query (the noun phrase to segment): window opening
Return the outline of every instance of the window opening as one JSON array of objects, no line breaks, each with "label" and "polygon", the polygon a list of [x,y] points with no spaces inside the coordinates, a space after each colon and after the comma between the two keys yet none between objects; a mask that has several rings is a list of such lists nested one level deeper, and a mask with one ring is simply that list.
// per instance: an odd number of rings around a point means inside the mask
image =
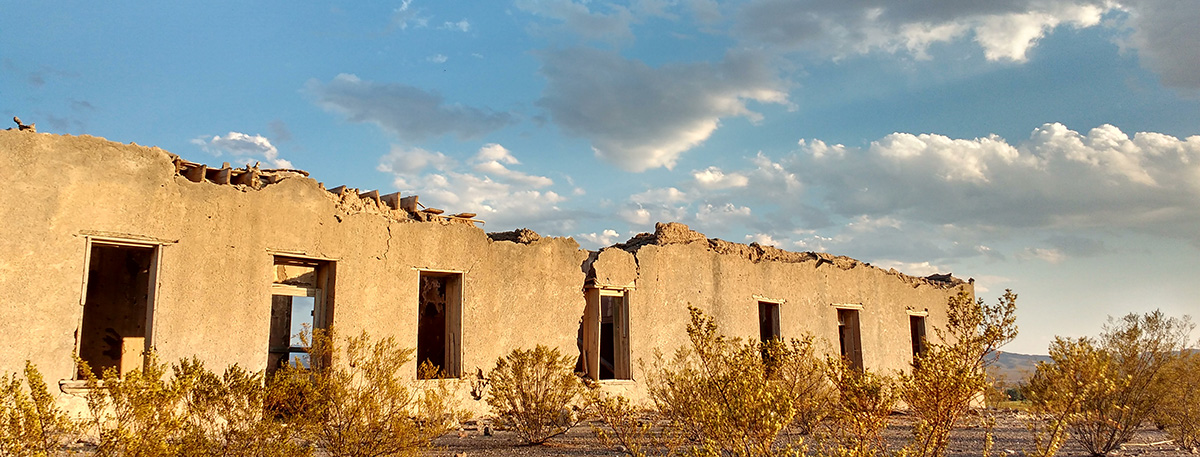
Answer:
[{"label": "window opening", "polygon": [[849,364],[851,368],[858,370],[862,370],[863,366],[859,320],[859,311],[854,309],[837,309],[840,350],[842,356]]},{"label": "window opening", "polygon": [[[780,304],[771,302],[758,301],[759,323],[759,340],[764,343],[772,341],[781,341],[780,322]],[[773,366],[775,361],[771,356],[766,345],[761,346],[762,360],[769,366]]]},{"label": "window opening", "polygon": [[437,374],[445,377],[456,378],[461,376],[460,362],[461,346],[461,320],[462,274],[421,271],[419,276],[418,309],[417,373],[419,378],[426,378],[420,367],[428,363],[439,370]]},{"label": "window opening", "polygon": [[583,357],[588,375],[594,379],[632,379],[629,367],[629,311],[627,294],[623,290],[588,288],[587,293],[587,306],[585,310],[584,329],[585,344]]},{"label": "window opening", "polygon": [[271,308],[268,355],[268,372],[272,372],[279,367],[291,364],[306,367],[310,367],[309,348],[301,334],[306,332],[310,337],[314,330],[327,328],[331,317],[329,294],[332,283],[332,266],[331,262],[287,257],[274,257],[274,279],[271,290]]},{"label": "window opening", "polygon": [[[154,284],[156,280],[158,251],[156,246],[113,244],[92,241],[88,253],[86,285],[83,303],[83,316],[78,336],[78,355],[90,368],[94,375],[101,377],[106,369],[115,369],[121,374],[140,368],[147,348],[150,323],[153,307]],[[80,369],[76,374],[80,378],[86,374]]]},{"label": "window opening", "polygon": [[910,315],[910,326],[912,349],[914,360],[919,354],[924,354],[927,349],[926,342],[926,335],[925,316],[920,316]]},{"label": "window opening", "polygon": [[758,301],[759,315],[760,341],[764,342],[781,339],[780,324],[780,304],[777,303]]}]

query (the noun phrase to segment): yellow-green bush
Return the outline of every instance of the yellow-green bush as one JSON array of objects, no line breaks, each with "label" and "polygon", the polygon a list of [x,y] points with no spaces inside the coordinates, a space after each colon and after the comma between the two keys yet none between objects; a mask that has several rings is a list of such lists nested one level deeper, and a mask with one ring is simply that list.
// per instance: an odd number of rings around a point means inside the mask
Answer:
[{"label": "yellow-green bush", "polygon": [[1200,350],[1192,349],[1171,362],[1165,370],[1163,400],[1156,411],[1157,422],[1164,426],[1164,430],[1180,445],[1193,448],[1200,447]]},{"label": "yellow-green bush", "polygon": [[597,390],[590,391],[593,415],[604,425],[593,427],[599,439],[609,447],[620,449],[629,455],[636,457],[676,455],[685,441],[683,435],[669,424],[664,424],[659,421],[660,416],[655,412],[634,406],[625,396],[604,396]]},{"label": "yellow-green bush", "polygon": [[0,455],[27,455],[50,456],[59,454],[64,443],[74,436],[78,428],[75,422],[55,405],[55,402],[36,367],[27,361],[24,370],[24,382],[15,374],[0,378]]},{"label": "yellow-green bush", "polygon": [[150,456],[183,455],[185,451],[181,437],[185,429],[185,412],[181,406],[181,401],[186,393],[183,383],[178,383],[166,378],[167,366],[151,353],[146,359],[142,368],[119,376],[115,368],[109,367],[104,371],[102,380],[95,377],[91,369],[82,360],[79,372],[85,374],[88,388],[86,398],[90,414],[90,428],[99,438],[97,455]]},{"label": "yellow-green bush", "polygon": [[1016,337],[1015,315],[1017,295],[1008,290],[995,306],[986,305],[982,299],[975,302],[964,292],[948,300],[947,327],[934,327],[939,342],[925,342],[926,351],[916,356],[910,373],[902,373],[899,377],[899,395],[918,421],[914,427],[914,440],[907,449],[912,455],[938,457],[945,455],[951,432],[972,406],[973,402],[993,389],[984,370],[997,349]]},{"label": "yellow-green bush", "polygon": [[[721,335],[715,322],[694,307],[689,307],[691,318],[687,331],[691,345],[687,348],[680,348],[673,359],[650,374],[649,393],[659,412],[691,437],[700,441],[703,450],[714,454],[744,456],[766,456],[790,452],[790,449],[775,449],[777,436],[793,421],[796,409],[792,402],[794,392],[791,386],[773,379],[764,360],[762,346],[755,342],[747,342]],[[776,372],[781,376],[788,361],[776,361]],[[796,351],[795,357],[812,354],[805,351]]]},{"label": "yellow-green bush", "polygon": [[886,455],[888,451],[882,433],[888,424],[888,418],[895,407],[899,397],[894,377],[853,368],[842,358],[832,358],[827,361],[828,374],[834,385],[837,393],[837,401],[832,402],[828,437],[833,441],[821,444],[820,455],[851,457],[862,457]]},{"label": "yellow-green bush", "polygon": [[300,445],[287,424],[269,415],[264,416],[268,387],[264,384],[261,373],[251,373],[236,365],[228,367],[221,376],[206,369],[200,361],[193,359],[182,361],[173,367],[174,380],[184,392],[182,399],[184,411],[183,430],[181,440],[187,455],[202,456],[300,456],[312,454],[308,448]]},{"label": "yellow-green bush", "polygon": [[1119,320],[1111,319],[1098,339],[1069,339],[1057,338],[1050,348],[1051,363],[1040,363],[1029,384],[1027,395],[1036,411],[1047,416],[1047,424],[1038,439],[1040,455],[1051,455],[1056,440],[1061,440],[1062,431],[1093,455],[1105,455],[1131,439],[1139,426],[1155,411],[1165,395],[1164,370],[1183,346],[1192,326],[1186,319],[1168,318],[1159,310],[1145,315],[1130,314]]},{"label": "yellow-green bush", "polygon": [[333,456],[415,455],[429,446],[433,439],[445,433],[458,422],[461,414],[457,410],[446,380],[416,381],[402,369],[411,359],[412,349],[401,349],[392,337],[374,340],[365,332],[358,336],[339,340],[331,333],[316,331],[312,339],[310,353],[310,367],[293,366],[280,369],[272,386],[296,390],[275,392],[275,399],[294,398],[304,403],[304,407],[288,411],[307,437]]},{"label": "yellow-green bush", "polygon": [[783,388],[792,407],[793,417],[790,425],[803,434],[811,434],[816,426],[831,414],[830,403],[836,400],[836,393],[833,385],[826,375],[826,365],[817,355],[816,337],[809,335],[787,341],[773,340],[762,343],[767,377],[772,382],[778,384]]},{"label": "yellow-green bush", "polygon": [[557,349],[538,344],[533,350],[515,349],[505,357],[499,358],[488,376],[490,384],[487,401],[497,415],[500,424],[513,430],[520,439],[528,443],[541,443],[570,429],[584,416],[577,411],[576,401],[584,392],[583,383],[573,371],[574,363],[570,358],[562,355]]},{"label": "yellow-green bush", "polygon": [[171,367],[171,375],[167,376],[167,366],[151,353],[142,368],[119,376],[113,368],[106,369],[102,380],[95,378],[85,364],[81,372],[87,376],[88,390],[86,397],[90,414],[88,428],[98,438],[96,455],[147,456],[302,456],[312,454],[309,449],[298,444],[286,425],[264,415],[263,400],[268,394],[260,375],[247,372],[236,365],[229,367],[222,377],[210,372],[197,360],[184,360]]},{"label": "yellow-green bush", "polygon": [[[86,396],[91,417],[87,425],[97,441],[97,455],[144,456],[303,456],[312,454],[311,441],[333,456],[392,455],[415,455],[429,446],[432,439],[445,433],[460,418],[447,384],[444,380],[424,381],[419,385],[402,371],[412,351],[399,348],[393,339],[373,340],[366,334],[337,341],[329,334],[318,332],[312,339],[309,367],[294,366],[280,369],[269,380],[234,365],[219,375],[208,370],[196,359],[184,360],[167,369],[152,353],[142,368],[119,376],[114,369],[107,369],[102,380],[89,376]],[[85,366],[79,371],[88,375],[93,372]]]}]

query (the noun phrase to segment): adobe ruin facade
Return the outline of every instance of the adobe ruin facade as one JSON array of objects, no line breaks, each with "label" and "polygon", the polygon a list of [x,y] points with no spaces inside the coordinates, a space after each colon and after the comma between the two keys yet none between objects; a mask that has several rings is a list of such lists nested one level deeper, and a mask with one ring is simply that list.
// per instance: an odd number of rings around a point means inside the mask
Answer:
[{"label": "adobe ruin facade", "polygon": [[[944,325],[947,299],[963,291],[973,294],[973,284],[945,275],[917,278],[824,253],[800,253],[711,239],[680,224],[657,224],[655,231],[597,251],[585,250],[568,237],[544,237],[527,230],[487,234],[469,214],[450,215],[421,207],[417,199],[342,188],[330,189],[298,170],[207,168],[157,148],[121,144],[91,137],[0,130],[0,290],[5,318],[0,321],[0,373],[21,371],[26,359],[35,363],[49,382],[68,392],[80,385],[72,357],[77,354],[97,367],[135,368],[143,350],[153,348],[165,362],[195,356],[214,368],[235,364],[261,371],[303,353],[303,347],[292,335],[303,324],[322,327],[334,324],[342,333],[392,337],[453,377],[473,377],[478,367],[485,371],[512,349],[546,344],[579,359],[579,369],[611,389],[644,396],[637,361],[687,345],[688,304],[713,316],[726,335],[757,339],[815,334],[830,353],[842,353],[873,370],[906,370],[925,328]],[[417,376],[415,360],[407,370]]]}]

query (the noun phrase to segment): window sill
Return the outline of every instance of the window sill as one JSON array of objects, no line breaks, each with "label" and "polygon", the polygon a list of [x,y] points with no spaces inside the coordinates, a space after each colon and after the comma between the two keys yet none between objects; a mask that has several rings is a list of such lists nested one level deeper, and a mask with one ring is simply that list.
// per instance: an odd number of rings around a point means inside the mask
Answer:
[{"label": "window sill", "polygon": [[603,379],[596,381],[601,385],[621,386],[630,385],[630,386],[639,384],[636,380],[632,379]]},{"label": "window sill", "polygon": [[[64,379],[59,381],[60,390],[64,393],[73,395],[82,394],[89,392],[87,385],[87,381],[83,380]],[[103,380],[99,380],[97,384],[101,389],[105,386]]]}]

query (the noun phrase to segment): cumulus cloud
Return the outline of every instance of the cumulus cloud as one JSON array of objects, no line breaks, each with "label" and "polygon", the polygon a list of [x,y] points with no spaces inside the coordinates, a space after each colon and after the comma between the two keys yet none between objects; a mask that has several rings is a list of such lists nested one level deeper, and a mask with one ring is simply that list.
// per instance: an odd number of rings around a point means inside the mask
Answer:
[{"label": "cumulus cloud", "polygon": [[618,210],[617,215],[632,226],[645,227],[650,230],[655,222],[678,221],[691,222],[687,205],[653,204],[642,204],[630,203]]},{"label": "cumulus cloud", "polygon": [[498,144],[486,144],[464,162],[452,158],[440,152],[433,152],[418,148],[393,146],[391,151],[380,159],[378,170],[392,175],[395,187],[403,193],[420,195],[423,202],[454,211],[474,212],[491,224],[503,227],[527,226],[534,222],[556,221],[559,229],[567,229],[573,223],[558,205],[568,199],[552,190],[543,189],[553,184],[549,178],[529,174],[509,168],[521,164],[510,151]]},{"label": "cumulus cloud", "polygon": [[991,1],[923,0],[914,2],[817,0],[805,2],[785,0],[754,0],[741,10],[736,28],[742,36],[788,50],[808,50],[837,57],[874,52],[907,52],[919,58],[927,57],[926,52],[931,44],[971,38],[980,46],[989,60],[1024,61],[1035,43],[1056,27],[1064,25],[1080,28],[1098,25],[1105,13],[1119,6],[1110,0],[995,0]]},{"label": "cumulus cloud", "polygon": [[419,141],[451,134],[461,139],[476,138],[515,122],[515,117],[509,113],[445,102],[441,95],[399,83],[380,83],[362,80],[353,74],[340,74],[326,84],[312,79],[306,85],[307,91],[314,96],[317,104],[326,110],[343,114],[352,122],[366,122],[373,123],[407,141]]},{"label": "cumulus cloud", "polygon": [[688,195],[684,192],[674,187],[668,188],[656,188],[647,190],[643,192],[634,194],[629,197],[631,201],[641,204],[648,204],[661,203],[666,204],[682,202],[688,200]]},{"label": "cumulus cloud", "polygon": [[781,243],[775,240],[771,235],[763,233],[757,233],[752,235],[746,235],[745,239],[747,243],[757,243],[764,246],[773,246],[777,247],[781,245]]},{"label": "cumulus cloud", "polygon": [[541,71],[549,83],[537,105],[549,111],[553,121],[569,134],[588,138],[596,155],[626,170],[637,172],[659,167],[671,168],[682,153],[702,143],[717,129],[722,118],[742,116],[756,122],[762,116],[745,106],[750,101],[765,103],[787,103],[786,84],[777,77],[763,56],[748,52],[731,52],[719,63],[695,63],[669,64],[655,68],[636,60],[625,59],[616,53],[586,48],[545,51],[540,55],[543,63]]},{"label": "cumulus cloud", "polygon": [[1133,30],[1131,41],[1143,63],[1159,74],[1163,83],[1170,86],[1200,90],[1200,46],[1196,46],[1196,37],[1200,36],[1200,7],[1192,0],[1134,0],[1127,3],[1130,8],[1130,24]]},{"label": "cumulus cloud", "polygon": [[191,143],[197,145],[203,150],[217,156],[227,154],[233,156],[235,160],[258,161],[266,161],[271,167],[280,168],[293,168],[292,162],[279,158],[278,150],[268,139],[260,135],[252,135],[232,131],[223,136],[201,137],[192,139]]},{"label": "cumulus cloud", "polygon": [[731,173],[727,174],[719,168],[714,166],[710,166],[704,170],[693,171],[692,176],[696,184],[700,187],[708,189],[719,189],[745,187],[749,184],[749,179],[745,176],[739,173]]},{"label": "cumulus cloud", "polygon": [[472,160],[474,171],[501,178],[510,182],[532,188],[540,188],[550,186],[554,181],[547,177],[532,175],[510,169],[506,165],[516,165],[520,162],[505,148],[498,144],[488,144],[481,148]]},{"label": "cumulus cloud", "polygon": [[751,208],[744,206],[739,206],[732,203],[721,204],[717,205],[707,203],[700,206],[695,216],[695,221],[707,230],[721,230],[731,226],[744,223],[751,215]]},{"label": "cumulus cloud", "polygon": [[828,146],[814,141],[800,141],[801,154],[809,157],[794,169],[810,185],[821,187],[825,208],[844,217],[887,217],[933,224],[957,224],[984,227],[1080,229],[1104,227],[1123,228],[1176,236],[1200,242],[1200,234],[1194,229],[1200,221],[1200,135],[1181,139],[1159,133],[1143,132],[1129,136],[1113,125],[1103,125],[1083,134],[1053,122],[1035,129],[1029,139],[1013,145],[996,136],[972,139],[955,139],[933,134],[893,133],[862,148],[835,145],[844,153],[827,154]]},{"label": "cumulus cloud", "polygon": [[629,9],[621,5],[607,4],[608,12],[592,11],[587,1],[577,2],[570,0],[517,0],[515,4],[517,8],[532,14],[554,20],[560,24],[556,27],[549,28],[554,32],[559,33],[567,32],[579,36],[587,40],[608,41],[627,41],[633,38],[631,27],[634,17]]},{"label": "cumulus cloud", "polygon": [[606,246],[610,246],[620,241],[619,237],[620,235],[617,231],[610,229],[606,229],[599,233],[583,233],[576,236],[598,247]]},{"label": "cumulus cloud", "polygon": [[429,168],[441,171],[452,169],[457,165],[456,161],[440,152],[431,152],[421,148],[415,147],[410,148],[397,145],[393,145],[390,152],[381,158],[376,170],[394,175],[398,178],[397,187],[407,187],[407,182],[401,184],[399,180],[407,177],[411,177]]}]

